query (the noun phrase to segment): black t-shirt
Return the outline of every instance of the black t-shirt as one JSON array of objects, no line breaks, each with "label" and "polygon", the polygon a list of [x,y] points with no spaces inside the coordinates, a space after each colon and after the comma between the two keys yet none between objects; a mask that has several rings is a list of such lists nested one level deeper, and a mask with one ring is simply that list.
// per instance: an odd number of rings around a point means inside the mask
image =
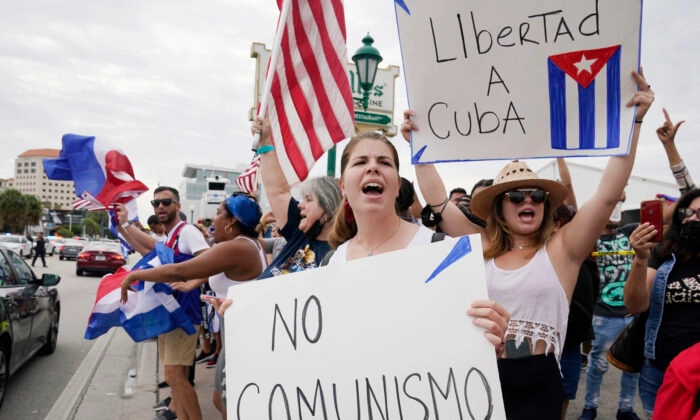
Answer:
[{"label": "black t-shirt", "polygon": [[600,276],[599,298],[594,309],[594,314],[609,317],[625,317],[628,313],[624,305],[623,296],[624,286],[629,274],[633,255],[623,253],[632,251],[629,236],[639,224],[633,223],[615,229],[612,233],[601,235],[596,244],[596,251],[603,254],[596,257]]},{"label": "black t-shirt", "polygon": [[322,241],[308,238],[305,233],[298,229],[298,227],[302,219],[297,200],[291,198],[288,208],[287,221],[286,225],[280,230],[280,234],[286,239],[287,243],[279,254],[263,272],[258,277],[258,279],[263,279],[271,277],[318,267],[325,254],[330,250],[330,246],[327,241]]},{"label": "black t-shirt", "polygon": [[667,280],[664,302],[663,314],[656,341],[655,355],[657,359],[651,361],[652,365],[658,369],[665,370],[672,359],[682,351],[700,341],[700,262],[697,258],[687,262],[676,262]]}]

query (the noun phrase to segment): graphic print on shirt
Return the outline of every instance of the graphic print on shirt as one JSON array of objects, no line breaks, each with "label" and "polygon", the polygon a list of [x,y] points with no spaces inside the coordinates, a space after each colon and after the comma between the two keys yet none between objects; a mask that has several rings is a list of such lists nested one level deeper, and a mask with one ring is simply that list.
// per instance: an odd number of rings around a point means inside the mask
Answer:
[{"label": "graphic print on shirt", "polygon": [[312,268],[316,268],[315,257],[315,253],[313,249],[312,250],[308,244],[303,249],[299,249],[286,261],[282,264],[272,269],[271,271],[274,276],[297,272]]},{"label": "graphic print on shirt", "polygon": [[684,277],[679,281],[674,281],[668,284],[666,290],[665,304],[682,304],[687,303],[696,304],[700,303],[700,282],[698,276],[693,277]]},{"label": "graphic print on shirt", "polygon": [[600,295],[600,301],[612,307],[624,307],[623,294],[626,279],[627,279],[633,257],[632,255],[616,254],[619,251],[628,251],[632,249],[630,242],[628,237],[619,231],[611,240],[599,240],[596,245],[596,251],[603,253],[610,253],[597,257],[597,261],[600,273],[601,286]]}]

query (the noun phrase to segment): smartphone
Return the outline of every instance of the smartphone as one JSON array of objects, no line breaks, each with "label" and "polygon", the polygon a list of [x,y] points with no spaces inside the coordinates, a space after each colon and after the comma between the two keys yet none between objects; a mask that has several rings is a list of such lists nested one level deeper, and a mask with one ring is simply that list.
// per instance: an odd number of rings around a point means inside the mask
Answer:
[{"label": "smartphone", "polygon": [[650,240],[654,242],[658,242],[662,240],[663,234],[663,224],[662,220],[663,214],[662,200],[646,200],[641,203],[640,210],[640,223],[650,223],[657,230],[657,234]]}]

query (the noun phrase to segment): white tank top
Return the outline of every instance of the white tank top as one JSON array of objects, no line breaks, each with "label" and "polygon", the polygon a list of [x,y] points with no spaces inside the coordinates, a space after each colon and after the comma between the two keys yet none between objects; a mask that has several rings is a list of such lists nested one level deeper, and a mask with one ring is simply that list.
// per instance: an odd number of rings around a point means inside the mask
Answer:
[{"label": "white tank top", "polygon": [[[428,244],[432,242],[434,231],[431,230],[421,225],[411,241],[406,248]],[[328,262],[329,265],[343,263],[347,262],[347,248],[352,239],[346,241],[339,246],[330,258]]]},{"label": "white tank top", "polygon": [[[209,277],[208,282],[211,289],[215,292],[216,296],[226,298],[227,296],[229,287],[241,284],[253,280],[245,280],[241,281],[227,278],[226,274],[222,272]],[[266,259],[262,249],[257,240],[244,236],[238,236],[232,240],[245,239],[251,242],[258,250],[263,271],[267,266]]]},{"label": "white tank top", "polygon": [[485,261],[485,269],[489,298],[499,302],[511,314],[506,335],[507,340],[514,338],[518,347],[525,338],[529,338],[533,348],[538,341],[543,340],[547,343],[546,353],[554,353],[559,360],[562,350],[563,340],[566,334],[569,307],[569,303],[544,245],[526,265],[515,270],[506,270],[498,268],[493,259]]}]

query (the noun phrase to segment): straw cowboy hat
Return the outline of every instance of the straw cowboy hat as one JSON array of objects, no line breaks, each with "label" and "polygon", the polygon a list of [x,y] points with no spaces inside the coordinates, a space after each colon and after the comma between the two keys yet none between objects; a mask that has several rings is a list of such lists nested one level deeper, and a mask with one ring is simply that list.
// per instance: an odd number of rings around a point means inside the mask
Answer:
[{"label": "straw cowboy hat", "polygon": [[567,188],[559,182],[547,179],[539,178],[524,162],[518,161],[512,161],[505,166],[498,174],[494,181],[493,185],[476,193],[471,199],[470,208],[473,214],[483,220],[487,220],[495,199],[504,193],[511,190],[519,188],[541,188],[549,193],[548,198],[552,209],[556,208],[566,197],[569,194]]}]

